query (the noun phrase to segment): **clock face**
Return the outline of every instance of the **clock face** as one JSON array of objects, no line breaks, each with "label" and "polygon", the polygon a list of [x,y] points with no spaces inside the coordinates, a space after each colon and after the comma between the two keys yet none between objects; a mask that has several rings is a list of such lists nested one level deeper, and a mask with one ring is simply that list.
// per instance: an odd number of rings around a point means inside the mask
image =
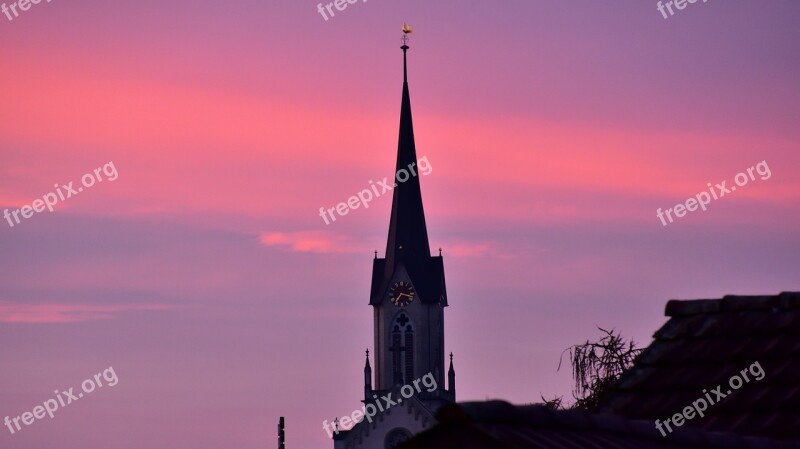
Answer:
[{"label": "clock face", "polygon": [[397,306],[402,307],[406,306],[412,302],[415,296],[415,292],[411,284],[401,281],[394,284],[389,291],[390,300]]}]

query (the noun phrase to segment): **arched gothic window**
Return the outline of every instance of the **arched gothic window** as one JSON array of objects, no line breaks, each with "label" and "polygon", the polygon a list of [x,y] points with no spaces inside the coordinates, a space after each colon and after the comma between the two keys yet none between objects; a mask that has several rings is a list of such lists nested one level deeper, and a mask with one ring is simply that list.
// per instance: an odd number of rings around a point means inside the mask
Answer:
[{"label": "arched gothic window", "polygon": [[394,383],[398,384],[409,383],[414,380],[414,331],[411,322],[406,313],[400,313],[395,319],[392,328],[392,343]]}]

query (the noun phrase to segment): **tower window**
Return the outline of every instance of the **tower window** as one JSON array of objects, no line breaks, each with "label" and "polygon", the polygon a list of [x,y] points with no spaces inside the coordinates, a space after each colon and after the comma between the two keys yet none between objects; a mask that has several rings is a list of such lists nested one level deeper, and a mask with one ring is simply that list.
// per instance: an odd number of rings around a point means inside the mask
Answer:
[{"label": "tower window", "polygon": [[410,383],[414,378],[414,330],[410,319],[405,313],[401,313],[395,319],[392,327],[391,346],[393,365],[393,380],[395,384]]},{"label": "tower window", "polygon": [[405,340],[404,344],[405,360],[405,379],[406,383],[410,383],[414,377],[414,335],[413,330],[409,324],[405,331]]},{"label": "tower window", "polygon": [[394,325],[392,333],[392,345],[390,349],[392,351],[393,369],[393,382],[396,384],[403,384],[402,359],[402,334],[398,325]]}]

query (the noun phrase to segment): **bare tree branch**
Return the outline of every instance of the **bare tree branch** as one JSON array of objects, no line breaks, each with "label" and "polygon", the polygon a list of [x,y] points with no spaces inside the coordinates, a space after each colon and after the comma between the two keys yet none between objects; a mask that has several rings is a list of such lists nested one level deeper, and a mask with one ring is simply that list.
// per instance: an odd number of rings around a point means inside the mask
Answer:
[{"label": "bare tree branch", "polygon": [[571,346],[564,351],[559,361],[559,370],[560,370],[564,354],[568,352],[572,370],[572,376],[574,381],[573,396],[576,400],[574,408],[593,408],[597,406],[600,399],[632,364],[641,351],[632,340],[628,341],[613,329],[609,331],[599,327],[597,328],[605,335],[597,341],[586,341],[585,343]]}]

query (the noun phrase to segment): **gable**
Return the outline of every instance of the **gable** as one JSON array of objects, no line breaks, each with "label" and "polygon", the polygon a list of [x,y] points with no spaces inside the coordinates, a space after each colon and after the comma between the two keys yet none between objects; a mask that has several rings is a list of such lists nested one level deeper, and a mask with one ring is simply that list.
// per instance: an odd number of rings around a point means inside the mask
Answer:
[{"label": "gable", "polygon": [[366,420],[362,420],[348,431],[342,431],[334,437],[334,449],[385,449],[387,436],[391,433],[403,429],[407,430],[412,436],[432,427],[436,422],[433,413],[413,396],[375,415],[371,423]]}]

